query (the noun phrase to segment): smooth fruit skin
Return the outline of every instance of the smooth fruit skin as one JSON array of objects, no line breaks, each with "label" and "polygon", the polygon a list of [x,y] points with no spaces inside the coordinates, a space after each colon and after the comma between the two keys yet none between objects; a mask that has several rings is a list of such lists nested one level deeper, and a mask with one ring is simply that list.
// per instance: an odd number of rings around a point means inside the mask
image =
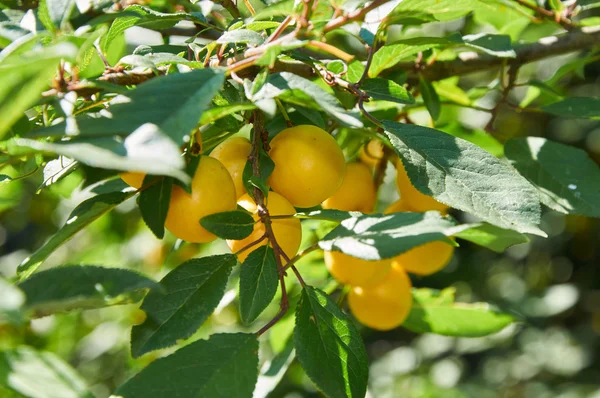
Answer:
[{"label": "smooth fruit skin", "polygon": [[[398,256],[394,257],[392,264],[400,266],[410,273],[421,275],[430,275],[444,268],[450,261],[454,252],[454,246],[448,244],[440,241],[435,241],[418,246]],[[405,200],[402,199],[395,202],[385,210],[385,214],[388,214],[397,212],[414,211],[406,204]]]},{"label": "smooth fruit skin", "polygon": [[169,209],[165,223],[165,227],[177,237],[188,242],[201,243],[210,242],[216,239],[216,236],[205,229],[200,224],[200,219],[207,215],[236,209],[235,187],[227,169],[216,159],[202,155],[191,183],[191,195],[182,188],[173,184]]},{"label": "smooth fruit skin", "polygon": [[346,173],[342,184],[335,194],[323,202],[323,208],[330,209],[336,209],[346,211],[359,211],[364,213],[368,213],[372,212],[376,201],[376,188],[370,168],[362,163],[349,163],[346,167]]},{"label": "smooth fruit skin", "polygon": [[324,260],[327,268],[332,276],[339,282],[346,285],[365,287],[372,286],[383,280],[390,270],[391,260],[369,261],[350,256],[340,252],[334,251],[324,251]]},{"label": "smooth fruit skin", "polygon": [[120,178],[126,183],[130,186],[138,189],[142,187],[144,178],[146,177],[146,173],[136,172],[124,172],[119,174]]},{"label": "smooth fruit skin", "polygon": [[359,322],[373,329],[384,331],[393,329],[401,325],[407,317],[410,311],[412,305],[411,282],[405,271],[400,266],[392,266],[391,270],[381,282],[371,287],[355,287],[348,293],[348,302],[350,309]]},{"label": "smooth fruit skin", "polygon": [[[274,219],[271,224],[276,241],[286,255],[290,258],[296,254],[300,246],[302,237],[301,224],[299,219],[291,217],[290,218]],[[296,211],[289,201],[283,196],[271,191],[267,198],[267,208],[271,216],[294,215]],[[237,252],[253,242],[261,238],[265,233],[265,225],[261,222],[257,222],[254,226],[253,232],[247,237],[241,240],[227,240],[227,243],[233,253]],[[252,213],[255,220],[259,220],[257,205],[249,195],[246,194],[238,199],[238,205]],[[261,242],[242,252],[237,255],[239,262],[243,263],[248,255],[259,247],[268,244],[265,238]]]},{"label": "smooth fruit skin", "polygon": [[334,194],[342,184],[344,177],[346,165],[343,153],[334,138],[325,131],[315,126],[307,125],[302,125],[285,129],[275,136],[270,144],[271,148],[269,155],[276,165],[269,179],[269,184],[274,191],[284,196],[294,207],[307,208],[316,206]]},{"label": "smooth fruit skin", "polygon": [[243,172],[249,155],[251,151],[251,144],[248,139],[241,137],[231,137],[215,147],[210,154],[210,156],[218,160],[223,164],[230,174],[234,182],[236,193],[236,199],[247,193],[243,183]]},{"label": "smooth fruit skin", "polygon": [[396,182],[398,190],[402,199],[406,201],[407,205],[413,209],[413,211],[422,212],[432,210],[436,210],[445,213],[450,208],[447,206],[439,202],[432,197],[421,193],[413,186],[400,159],[397,161],[396,167],[397,173]]},{"label": "smooth fruit skin", "polygon": [[370,167],[376,167],[379,162],[384,156],[383,145],[378,139],[372,139],[360,149],[359,156],[360,161]]}]

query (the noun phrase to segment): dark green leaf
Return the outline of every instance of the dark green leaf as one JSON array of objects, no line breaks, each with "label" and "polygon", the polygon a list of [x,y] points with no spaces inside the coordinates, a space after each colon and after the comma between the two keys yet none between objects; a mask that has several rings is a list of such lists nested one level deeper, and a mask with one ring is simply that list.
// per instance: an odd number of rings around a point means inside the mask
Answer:
[{"label": "dark green leaf", "polygon": [[469,35],[462,38],[466,46],[497,57],[506,58],[515,58],[516,54],[513,48],[512,48],[510,36],[489,34],[482,33],[482,34]]},{"label": "dark green leaf", "polygon": [[294,343],[292,338],[289,338],[285,344],[285,348],[269,361],[265,362],[261,369],[253,396],[253,398],[267,398],[270,393],[275,389],[287,371],[289,367],[295,358]]},{"label": "dark green leaf", "polygon": [[22,262],[18,267],[18,272],[22,279],[30,276],[49,255],[56,249],[71,238],[76,233],[133,195],[133,192],[111,192],[93,197],[79,204],[70,214],[64,226],[59,229],[45,244]]},{"label": "dark green leaf", "polygon": [[229,105],[211,108],[203,112],[199,124],[203,125],[211,123],[226,116],[243,111],[248,110],[252,110],[256,108],[256,105],[252,104],[232,104],[234,105]]},{"label": "dark green leaf", "polygon": [[370,79],[365,79],[361,86],[361,89],[374,99],[381,100],[404,104],[410,104],[414,103],[414,99],[410,93],[405,88],[390,80],[379,78],[368,78]]},{"label": "dark green leaf", "polygon": [[147,175],[144,180],[143,185],[148,187],[140,193],[138,200],[138,204],[142,218],[147,225],[157,238],[162,239],[164,236],[164,224],[168,213],[173,181],[171,178],[165,177],[161,178],[156,176]]},{"label": "dark green leaf", "polygon": [[433,121],[436,121],[439,117],[441,109],[440,99],[435,89],[431,83],[425,79],[421,78],[419,81],[419,86],[422,97],[428,111]]},{"label": "dark green leaf", "polygon": [[570,97],[563,100],[543,107],[542,109],[547,112],[563,117],[584,118],[588,118],[593,119],[600,118],[600,98],[588,97]]},{"label": "dark green leaf", "polygon": [[276,293],[278,285],[278,272],[273,249],[266,244],[251,252],[241,266],[239,291],[240,313],[241,320],[246,324],[253,322],[257,318],[273,299]]},{"label": "dark green leaf", "polygon": [[402,124],[384,120],[383,124],[387,135],[401,158],[411,182],[419,191],[455,208],[474,214],[483,220],[500,227],[545,236],[544,232],[537,227],[540,221],[540,203],[534,188],[511,167],[477,146],[463,140],[436,130],[416,125]]},{"label": "dark green leaf", "polygon": [[112,305],[135,302],[142,298],[148,288],[160,289],[160,286],[155,282],[142,275],[132,271],[124,269],[77,265],[52,268],[35,274],[21,282],[18,286],[26,295],[25,309],[33,312],[34,316],[40,316],[77,309],[86,309],[99,308]]},{"label": "dark green leaf", "polygon": [[319,246],[324,250],[331,251],[340,251],[349,255],[367,260],[376,260],[394,257],[415,247],[429,242],[438,241],[454,244],[448,237],[457,231],[454,221],[447,217],[443,217],[437,212],[432,211],[423,213],[402,212],[385,215],[378,214],[374,215],[363,215],[345,219],[319,242]]},{"label": "dark green leaf", "polygon": [[0,183],[7,182],[9,182],[13,180],[14,179],[9,176],[4,174],[0,174]]},{"label": "dark green leaf", "polygon": [[253,197],[253,191],[255,187],[261,190],[264,195],[268,195],[268,188],[267,181],[274,169],[275,165],[273,161],[263,149],[260,149],[258,163],[259,161],[259,176],[254,176],[251,162],[247,162],[243,171],[243,178],[244,186],[249,194]]},{"label": "dark green leaf", "polygon": [[368,374],[368,361],[364,345],[361,336],[350,319],[326,293],[307,285],[303,291],[296,313],[296,326],[294,336],[296,352],[299,361],[308,376],[327,397],[336,398],[363,398],[366,393]]},{"label": "dark green leaf", "polygon": [[38,352],[26,346],[0,352],[0,386],[4,386],[13,391],[25,397],[42,398],[94,398],[94,395],[87,391],[86,383],[83,379],[71,366],[56,355],[50,352]]},{"label": "dark green leaf", "polygon": [[212,233],[223,239],[227,239],[240,240],[245,238],[251,234],[253,230],[255,222],[252,216],[248,212],[240,210],[233,210],[209,215],[204,217],[200,220],[200,224],[206,229]]},{"label": "dark green leaf", "polygon": [[512,316],[495,311],[486,303],[454,303],[454,289],[447,289],[440,292],[429,289],[415,289],[413,293],[413,302],[411,311],[402,326],[419,333],[434,333],[448,336],[465,337],[481,337],[497,332],[515,321]]},{"label": "dark green leaf", "polygon": [[258,369],[258,345],[257,336],[252,334],[235,333],[237,334],[214,334],[207,340],[200,340],[192,343],[180,349],[173,354],[155,361],[117,389],[115,395],[124,398],[152,397],[157,398],[197,398],[201,397],[212,398],[251,398],[257,379]]},{"label": "dark green leaf", "polygon": [[234,43],[242,43],[249,44],[253,46],[258,46],[264,42],[264,38],[258,33],[254,31],[242,29],[239,29],[226,32],[221,36],[217,39],[217,43],[223,44]]},{"label": "dark green leaf", "polygon": [[600,168],[583,150],[554,142],[538,137],[511,139],[505,146],[506,157],[511,161],[515,168],[537,188],[542,203],[555,210],[567,214],[579,214],[591,217],[600,217]]},{"label": "dark green leaf", "polygon": [[486,223],[481,223],[457,233],[454,236],[471,242],[490,249],[496,252],[501,253],[513,245],[529,242],[529,239],[525,235],[513,230],[500,228],[496,226]]},{"label": "dark green leaf", "polygon": [[175,345],[179,340],[189,338],[211,314],[217,306],[224,293],[228,278],[232,268],[238,262],[233,254],[225,254],[189,260],[173,270],[160,281],[160,285],[164,288],[164,293],[153,290],[146,296],[141,307],[147,314],[145,322],[141,325],[133,327],[131,337],[131,349],[133,357],[138,357],[148,352]]},{"label": "dark green leaf", "polygon": [[35,104],[40,97],[42,92],[48,87],[56,71],[60,59],[74,60],[77,51],[76,47],[68,42],[36,50],[28,51],[24,56],[13,55],[3,59],[0,55],[0,121],[0,138],[4,136],[25,111]]},{"label": "dark green leaf", "polygon": [[[110,110],[112,117],[92,118],[85,115],[76,118],[76,131],[82,136],[100,136],[127,135],[147,123],[155,124],[177,144],[184,144],[184,139],[198,125],[202,112],[209,107],[215,94],[221,89],[224,81],[224,74],[221,70],[207,68],[195,70],[187,73],[175,73],[154,78],[132,90],[124,97],[118,96],[111,105]],[[50,127],[37,130],[31,135],[43,137],[48,136],[61,136],[67,132],[67,126],[64,122]]]},{"label": "dark green leaf", "polygon": [[296,217],[301,218],[324,220],[329,221],[340,222],[346,219],[353,217],[358,217],[363,214],[359,212],[350,212],[332,209],[324,209],[322,210],[317,210],[306,212],[301,212],[296,214]]}]

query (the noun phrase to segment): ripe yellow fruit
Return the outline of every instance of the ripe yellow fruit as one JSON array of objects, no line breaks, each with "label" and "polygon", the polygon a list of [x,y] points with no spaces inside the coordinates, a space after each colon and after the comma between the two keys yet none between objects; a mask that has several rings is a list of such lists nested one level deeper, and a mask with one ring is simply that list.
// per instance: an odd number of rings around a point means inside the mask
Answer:
[{"label": "ripe yellow fruit", "polygon": [[146,173],[136,172],[124,172],[119,174],[120,178],[126,183],[130,186],[138,189],[142,187],[144,178],[146,177]]},{"label": "ripe yellow fruit", "polygon": [[[285,254],[290,258],[296,254],[300,246],[302,237],[301,224],[299,219],[291,217],[289,218],[273,219],[271,224],[276,241]],[[266,203],[270,216],[294,215],[296,211],[289,201],[284,197],[275,192],[269,192]],[[261,222],[257,222],[254,226],[253,232],[247,237],[241,240],[227,240],[227,243],[233,253],[235,253],[261,238],[265,233],[265,225]],[[257,221],[259,220],[258,209],[256,203],[247,193],[238,199],[238,204],[249,212],[253,214],[253,218]],[[260,243],[237,254],[239,262],[243,262],[250,253],[259,247],[268,244],[267,240],[263,239]]]},{"label": "ripe yellow fruit", "polygon": [[184,189],[176,185],[173,186],[169,208],[166,220],[165,227],[177,237],[189,242],[200,243],[209,242],[215,240],[216,236],[205,229],[200,224],[200,219],[208,215],[220,212],[236,210],[235,186],[226,168],[216,159],[202,155],[191,183],[191,194],[187,193]]},{"label": "ripe yellow fruit", "polygon": [[334,194],[342,184],[344,177],[346,165],[343,153],[334,138],[325,131],[315,126],[307,125],[302,125],[286,129],[277,134],[270,144],[271,148],[269,155],[276,165],[269,179],[269,183],[273,190],[288,199],[293,206],[304,208],[316,206]]},{"label": "ripe yellow fruit", "polygon": [[387,274],[390,270],[391,260],[369,261],[350,256],[340,252],[334,251],[324,251],[324,258],[326,266],[332,276],[339,282],[346,285],[355,286],[366,287],[374,285],[381,281]]},{"label": "ripe yellow fruit", "polygon": [[218,160],[223,164],[230,174],[234,183],[236,191],[236,199],[246,193],[242,178],[247,159],[251,151],[251,144],[248,139],[241,137],[231,137],[215,147],[210,154],[210,156]]},{"label": "ripe yellow fruit", "polygon": [[[430,275],[444,268],[450,261],[454,252],[454,247],[444,242],[437,241],[423,244],[412,249],[394,258],[392,264],[401,266],[408,272],[420,275]],[[395,202],[385,210],[386,214],[398,212],[413,211],[407,204],[405,200],[402,199]]]},{"label": "ripe yellow fruit", "polygon": [[381,282],[371,287],[355,287],[348,293],[348,302],[350,309],[359,322],[371,328],[384,331],[393,329],[401,325],[409,314],[412,305],[411,282],[405,271],[400,267],[396,266],[392,266],[391,270]]},{"label": "ripe yellow fruit", "polygon": [[447,206],[439,202],[432,197],[421,193],[413,186],[400,159],[396,165],[397,172],[396,183],[401,197],[407,204],[411,208],[415,211],[420,212],[435,210],[445,213],[450,208]]},{"label": "ripe yellow fruit", "polygon": [[383,145],[378,139],[372,139],[360,149],[359,156],[360,161],[367,165],[371,167],[376,167],[378,163],[384,156]]},{"label": "ripe yellow fruit", "polygon": [[394,257],[392,264],[401,266],[408,272],[420,275],[430,275],[444,268],[451,261],[454,251],[454,246],[441,241],[434,241],[418,246],[398,256]]},{"label": "ripe yellow fruit", "polygon": [[369,167],[361,163],[349,163],[346,167],[346,173],[342,184],[335,194],[323,202],[323,207],[327,209],[336,209],[346,211],[358,211],[366,213],[372,212],[376,201],[376,187]]}]

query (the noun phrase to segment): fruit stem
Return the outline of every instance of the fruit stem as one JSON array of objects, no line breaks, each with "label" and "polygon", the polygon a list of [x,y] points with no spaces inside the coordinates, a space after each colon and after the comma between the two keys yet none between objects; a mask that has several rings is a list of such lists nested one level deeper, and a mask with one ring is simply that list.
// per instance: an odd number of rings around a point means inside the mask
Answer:
[{"label": "fruit stem", "polygon": [[256,245],[268,237],[267,236],[266,234],[263,234],[261,237],[245,246],[239,250],[234,253],[234,255],[238,256],[241,253],[246,250],[247,250]]}]

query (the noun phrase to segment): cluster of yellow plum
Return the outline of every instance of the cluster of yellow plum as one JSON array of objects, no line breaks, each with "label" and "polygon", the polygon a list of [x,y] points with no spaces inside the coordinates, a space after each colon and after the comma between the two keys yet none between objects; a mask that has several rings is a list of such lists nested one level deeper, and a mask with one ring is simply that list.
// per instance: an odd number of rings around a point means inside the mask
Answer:
[{"label": "cluster of yellow plum", "polygon": [[[383,156],[381,142],[371,141],[361,151],[360,161],[346,163],[343,152],[333,137],[325,131],[315,126],[303,125],[285,129],[276,135],[270,143],[269,155],[276,166],[268,180],[271,190],[266,199],[266,206],[271,216],[276,216],[271,221],[274,236],[286,257],[292,258],[299,249],[302,236],[300,220],[293,217],[297,208],[309,208],[322,204],[323,208],[373,213],[377,197],[377,189],[373,180],[372,168]],[[260,240],[265,233],[265,226],[260,220],[257,205],[244,187],[242,174],[252,147],[247,138],[233,137],[224,141],[212,150],[209,156],[201,157],[191,184],[191,194],[178,186],[173,186],[165,227],[176,236],[188,242],[210,242],[217,237],[201,226],[200,219],[214,213],[235,210],[238,205],[250,212],[256,221],[253,232],[242,240],[227,240],[228,245],[242,263],[253,250],[270,243],[265,239]],[[333,251],[324,253],[325,263],[330,273],[341,283],[352,287],[348,296],[349,307],[360,322],[375,329],[386,330],[399,326],[409,313],[412,301],[410,280],[406,272],[427,275],[441,269],[451,258],[454,248],[446,243],[434,242],[417,247],[391,260],[367,261]],[[419,192],[412,186],[401,163],[397,163],[397,185],[402,199],[388,207],[386,213],[405,211],[447,210],[446,206]],[[142,186],[145,175],[137,172],[121,173],[121,178],[136,189]]]},{"label": "cluster of yellow plum", "polygon": [[[349,307],[358,320],[365,325],[378,330],[389,330],[401,325],[409,314],[412,305],[411,282],[407,272],[419,275],[429,275],[442,269],[450,260],[454,250],[453,246],[443,242],[433,242],[419,246],[392,259],[375,261],[368,261],[349,256],[339,252],[325,252],[325,263],[330,273],[341,283],[351,287],[348,296]],[[355,163],[353,167],[348,167],[346,178],[339,192],[345,187],[343,193],[324,202],[324,207],[336,208],[342,210],[372,212],[376,195],[369,166],[373,168],[383,156],[382,143],[373,140],[363,147],[359,157],[362,163]],[[430,210],[447,211],[448,207],[429,196],[422,194],[412,185],[400,160],[396,164],[397,175],[396,182],[401,198],[386,209],[385,213],[408,212],[422,212]],[[337,197],[337,201],[331,200]]]}]

